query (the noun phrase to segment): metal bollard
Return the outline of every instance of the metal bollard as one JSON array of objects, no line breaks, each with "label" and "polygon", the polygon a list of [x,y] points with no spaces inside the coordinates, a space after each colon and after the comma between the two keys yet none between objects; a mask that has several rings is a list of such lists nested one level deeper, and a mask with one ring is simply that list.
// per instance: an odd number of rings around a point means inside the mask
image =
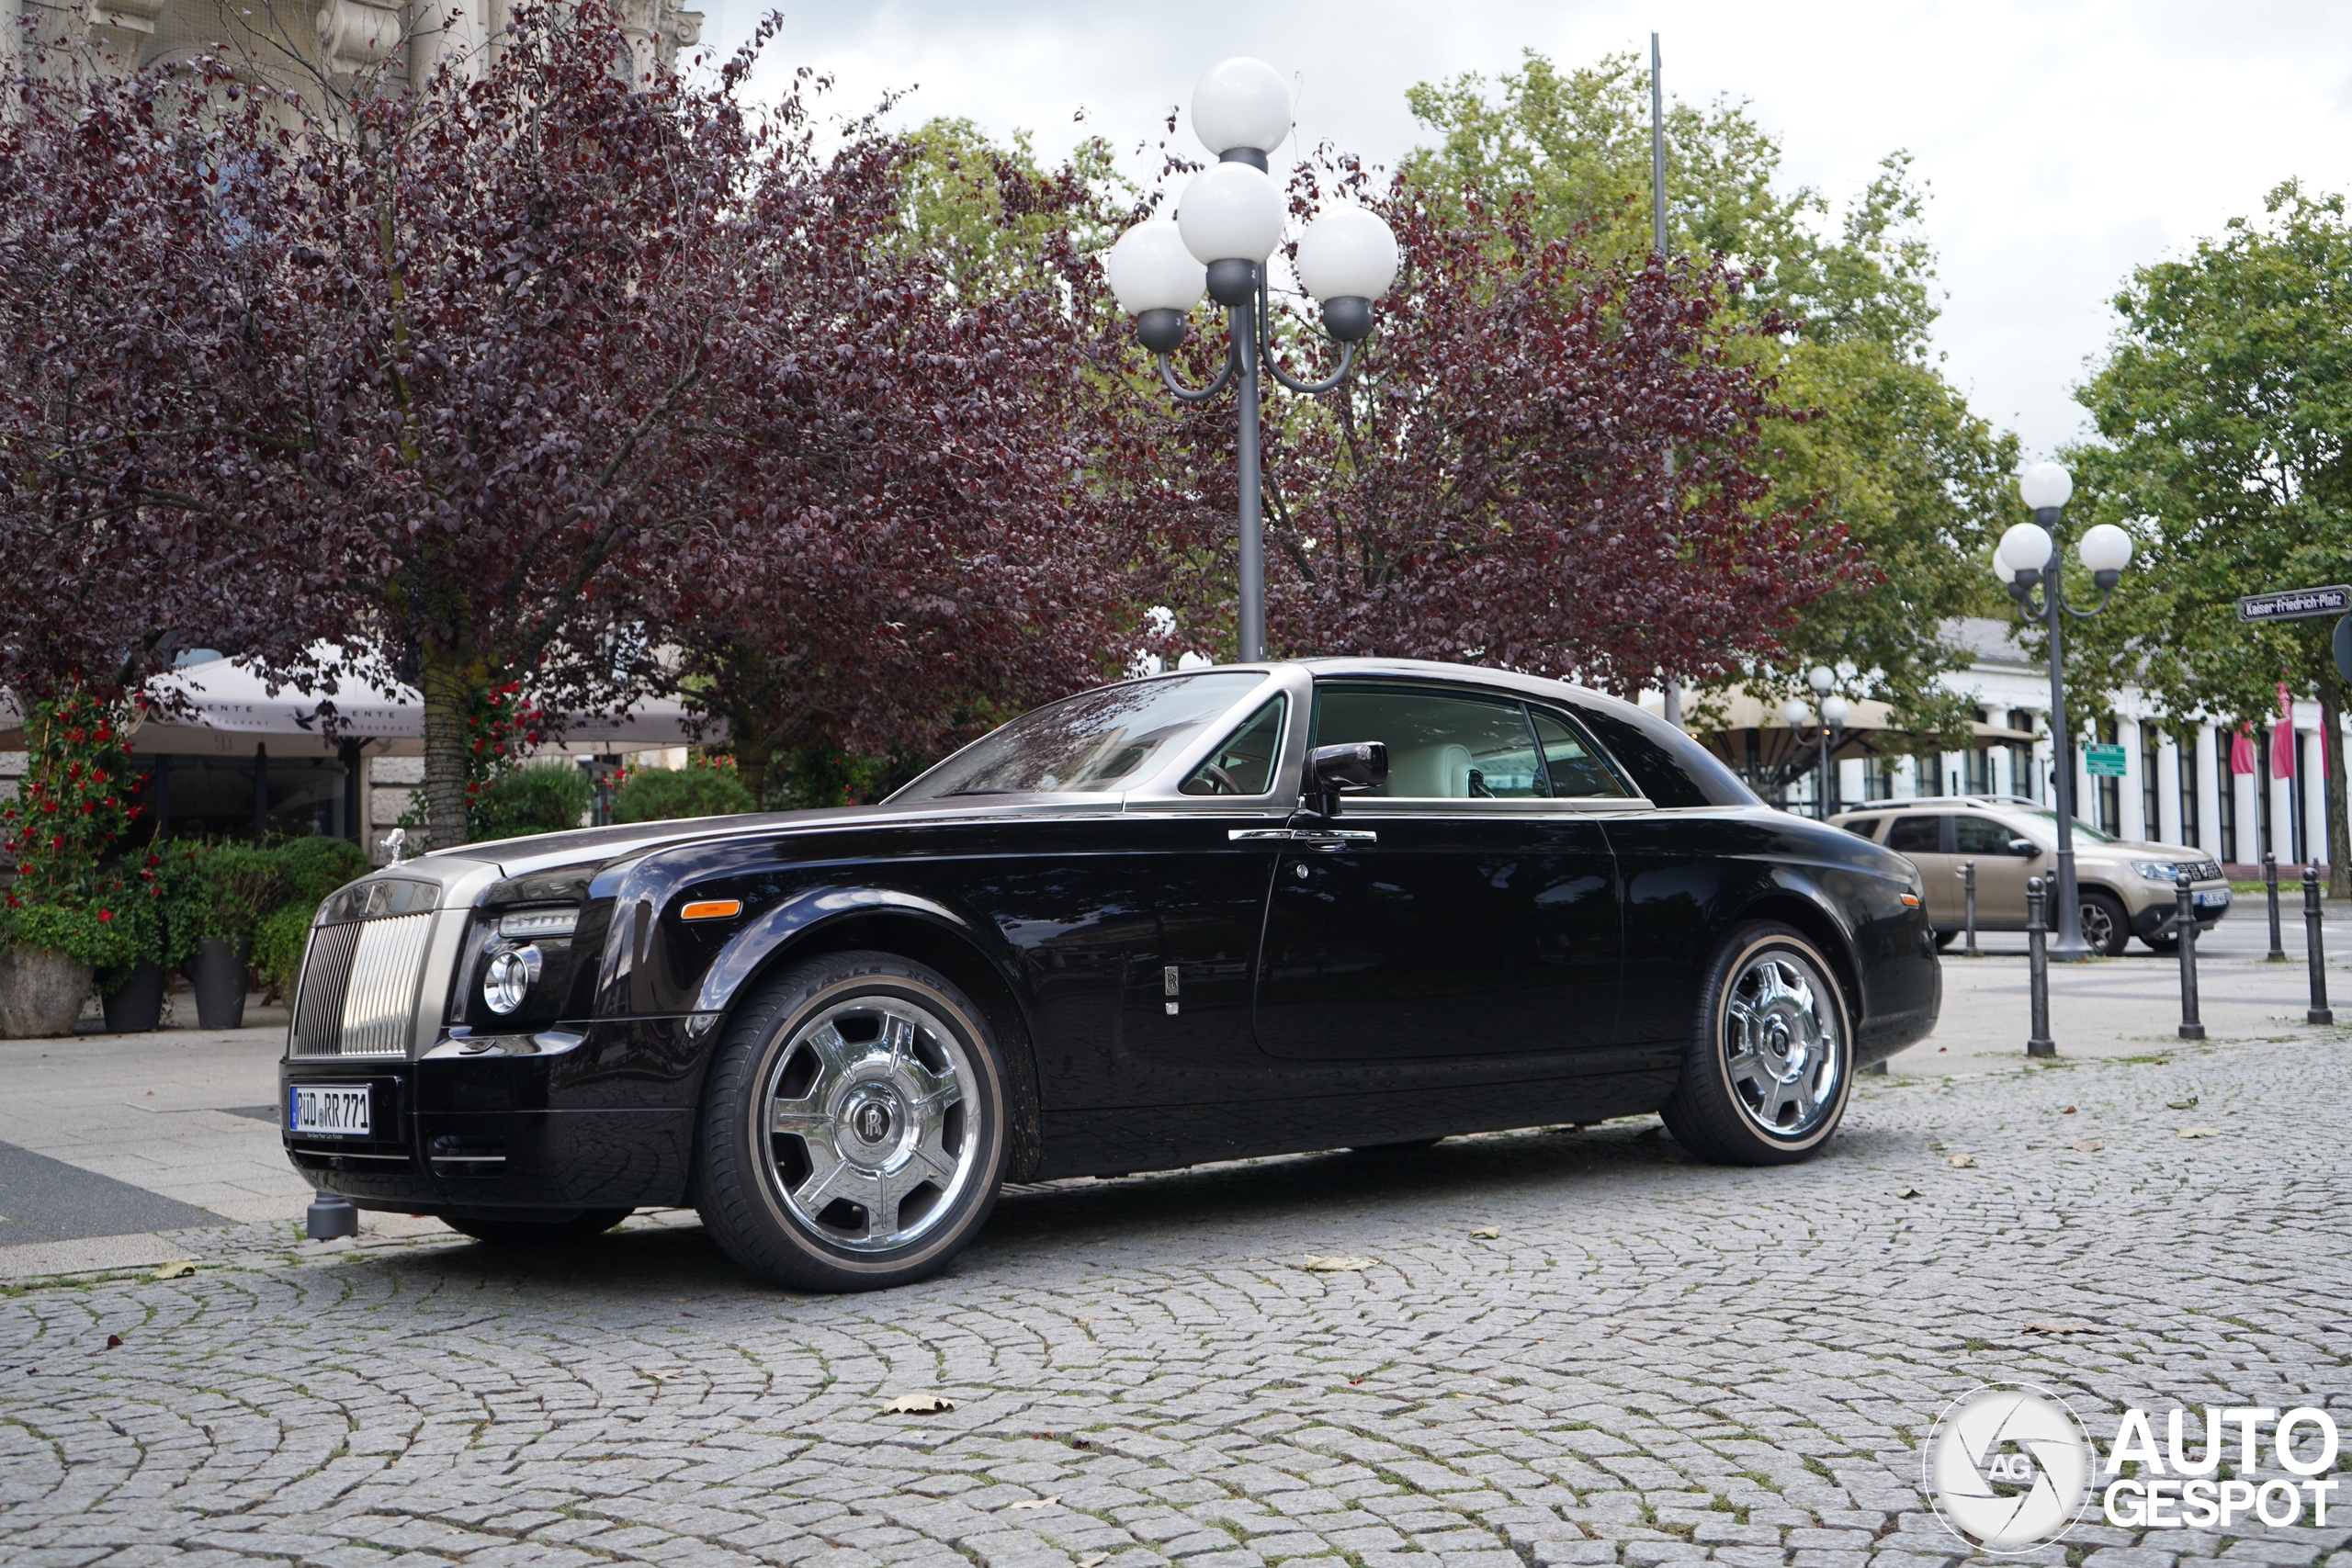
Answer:
[{"label": "metal bollard", "polygon": [[317,1192],[306,1213],[307,1230],[310,1240],[320,1241],[356,1236],[359,1228],[359,1213],[347,1198],[322,1190]]},{"label": "metal bollard", "polygon": [[2304,908],[2310,992],[2310,1004],[2306,1021],[2314,1024],[2333,1024],[2333,1016],[2327,997],[2323,944],[2321,897],[2318,872],[2315,865],[2306,865],[2303,874]]},{"label": "metal bollard", "polygon": [[1976,894],[1976,871],[1974,860],[1971,859],[1963,862],[1960,874],[1963,882],[1965,911],[1965,956],[1981,957],[1977,944]]},{"label": "metal bollard", "polygon": [[2054,1042],[2050,1036],[2048,988],[2046,879],[2037,876],[2028,881],[2028,928],[2030,942],[2030,1032],[2026,1053],[2032,1057],[2051,1057],[2056,1055]]},{"label": "metal bollard", "polygon": [[2266,959],[2271,961],[2285,961],[2282,944],[2276,852],[2267,852],[2263,860],[2267,904],[2270,948]]},{"label": "metal bollard", "polygon": [[2196,951],[2198,931],[2194,902],[2192,869],[2183,866],[2177,875],[2177,908],[2174,919],[2178,937],[2182,1021],[2178,1029],[2179,1038],[2202,1041],[2207,1035],[2199,1019]]}]

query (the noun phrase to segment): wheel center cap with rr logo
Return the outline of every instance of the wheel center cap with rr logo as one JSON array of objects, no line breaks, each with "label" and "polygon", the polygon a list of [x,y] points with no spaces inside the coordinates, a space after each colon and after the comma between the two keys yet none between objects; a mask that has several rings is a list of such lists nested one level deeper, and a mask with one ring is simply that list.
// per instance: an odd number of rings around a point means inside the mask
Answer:
[{"label": "wheel center cap with rr logo", "polygon": [[842,1108],[840,1120],[844,1130],[856,1143],[869,1149],[878,1149],[891,1138],[898,1123],[893,1097],[885,1089],[869,1087],[855,1093]]}]

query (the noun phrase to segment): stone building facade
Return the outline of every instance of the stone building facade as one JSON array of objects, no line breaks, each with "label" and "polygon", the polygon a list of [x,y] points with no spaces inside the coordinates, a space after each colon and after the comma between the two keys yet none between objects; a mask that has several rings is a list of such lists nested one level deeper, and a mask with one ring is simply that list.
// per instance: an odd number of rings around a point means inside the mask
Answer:
[{"label": "stone building facade", "polygon": [[[462,71],[479,72],[503,38],[512,6],[507,0],[0,0],[6,48],[15,50],[28,32],[47,43],[64,45],[96,70],[119,72],[221,51],[246,72],[321,99],[348,85],[356,72],[388,60],[393,78],[423,82],[447,59]],[[637,73],[674,63],[680,51],[699,43],[703,13],[683,9],[676,0],[619,0],[623,28],[637,57]]]}]

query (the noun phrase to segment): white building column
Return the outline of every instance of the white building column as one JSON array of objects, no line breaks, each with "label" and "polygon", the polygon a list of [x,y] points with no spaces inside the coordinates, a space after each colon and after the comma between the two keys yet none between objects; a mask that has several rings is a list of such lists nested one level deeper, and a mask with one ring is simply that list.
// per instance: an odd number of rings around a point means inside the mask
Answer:
[{"label": "white building column", "polygon": [[[2271,795],[2272,849],[2282,866],[2290,863],[2295,860],[2296,839],[2300,836],[2295,829],[2295,786],[2292,777],[2280,775],[2274,767],[2269,785]],[[2258,742],[2267,748],[2273,742],[2269,728],[2266,726]]]},{"label": "white building column", "polygon": [[2186,846],[2181,807],[2181,749],[2177,739],[2168,735],[2159,739],[2156,755],[2159,822],[2156,826],[2155,837],[2160,842]]},{"label": "white building column", "polygon": [[2228,773],[2228,779],[2233,794],[2237,827],[2237,852],[2241,863],[2259,866],[2263,851],[2260,813],[2259,772],[2249,773]]},{"label": "white building column", "polygon": [[2119,716],[2116,722],[2118,740],[2124,750],[2127,772],[2120,783],[2119,795],[2120,837],[2132,840],[2144,840],[2154,837],[2153,825],[2145,821],[2144,776],[2144,758],[2141,742],[2141,726],[2137,719]]},{"label": "white building column", "polygon": [[2302,783],[2306,860],[2312,863],[2326,864],[2328,851],[2324,775],[2322,761],[2322,737],[2316,729],[2297,732],[2298,768]]},{"label": "white building column", "polygon": [[1918,764],[1916,756],[1905,754],[1897,760],[1892,789],[1894,799],[1905,800],[1916,798],[1920,792],[1918,786]]},{"label": "white building column", "polygon": [[411,83],[423,89],[445,59],[453,62],[461,77],[479,80],[484,65],[482,55],[484,29],[479,9],[482,0],[416,0],[413,7],[409,49],[409,74]]},{"label": "white building column", "polygon": [[2226,757],[2212,725],[2200,723],[2194,727],[2193,786],[2197,790],[2199,846],[2218,860],[2221,855],[2220,803]]}]

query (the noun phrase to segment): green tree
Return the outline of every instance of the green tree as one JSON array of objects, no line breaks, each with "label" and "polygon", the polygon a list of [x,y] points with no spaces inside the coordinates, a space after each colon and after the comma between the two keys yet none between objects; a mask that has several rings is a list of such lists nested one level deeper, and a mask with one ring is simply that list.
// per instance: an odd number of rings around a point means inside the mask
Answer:
[{"label": "green tree", "polygon": [[2308,620],[2247,627],[2237,621],[2233,602],[2244,593],[2352,581],[2352,232],[2344,196],[2311,194],[2292,180],[2269,192],[2262,219],[2237,218],[2183,258],[2141,266],[2114,301],[2120,320],[2104,367],[2079,393],[2104,442],[2069,454],[2087,495],[2068,509],[2074,532],[2103,520],[2130,527],[2140,546],[2128,582],[2106,615],[2080,626],[2079,660],[2108,685],[2134,682],[2175,716],[2260,720],[2274,712],[2277,684],[2319,698],[2324,722],[2331,893],[2352,895],[2352,834],[2347,834],[2341,728],[2345,693],[2331,655],[2332,620]]},{"label": "green tree", "polygon": [[[1780,146],[1742,105],[1720,100],[1705,108],[1670,102],[1667,113],[1668,245],[1679,251],[1715,254],[1747,273],[1744,310],[1776,312],[1787,329],[1775,340],[1747,340],[1796,415],[1773,421],[1767,434],[1773,492],[1760,505],[1783,510],[1812,502],[1817,521],[1840,523],[1882,576],[1873,589],[1820,599],[1786,632],[1783,668],[1753,671],[1752,687],[1772,691],[1815,662],[1854,666],[1924,750],[1961,743],[1969,705],[1936,681],[1965,660],[1938,634],[1949,616],[1999,612],[1979,564],[2001,528],[2018,518],[2008,477],[2017,465],[2016,443],[1978,419],[1939,371],[1927,337],[1935,318],[1933,253],[1918,228],[1924,198],[1903,152],[1890,153],[1869,186],[1836,220],[1819,192],[1779,181]],[[1645,68],[1629,54],[1566,73],[1531,50],[1519,70],[1491,80],[1473,73],[1410,89],[1410,108],[1438,139],[1406,160],[1406,175],[1442,204],[1530,191],[1551,233],[1581,228],[1596,258],[1639,254],[1651,247],[1649,94]]]}]

